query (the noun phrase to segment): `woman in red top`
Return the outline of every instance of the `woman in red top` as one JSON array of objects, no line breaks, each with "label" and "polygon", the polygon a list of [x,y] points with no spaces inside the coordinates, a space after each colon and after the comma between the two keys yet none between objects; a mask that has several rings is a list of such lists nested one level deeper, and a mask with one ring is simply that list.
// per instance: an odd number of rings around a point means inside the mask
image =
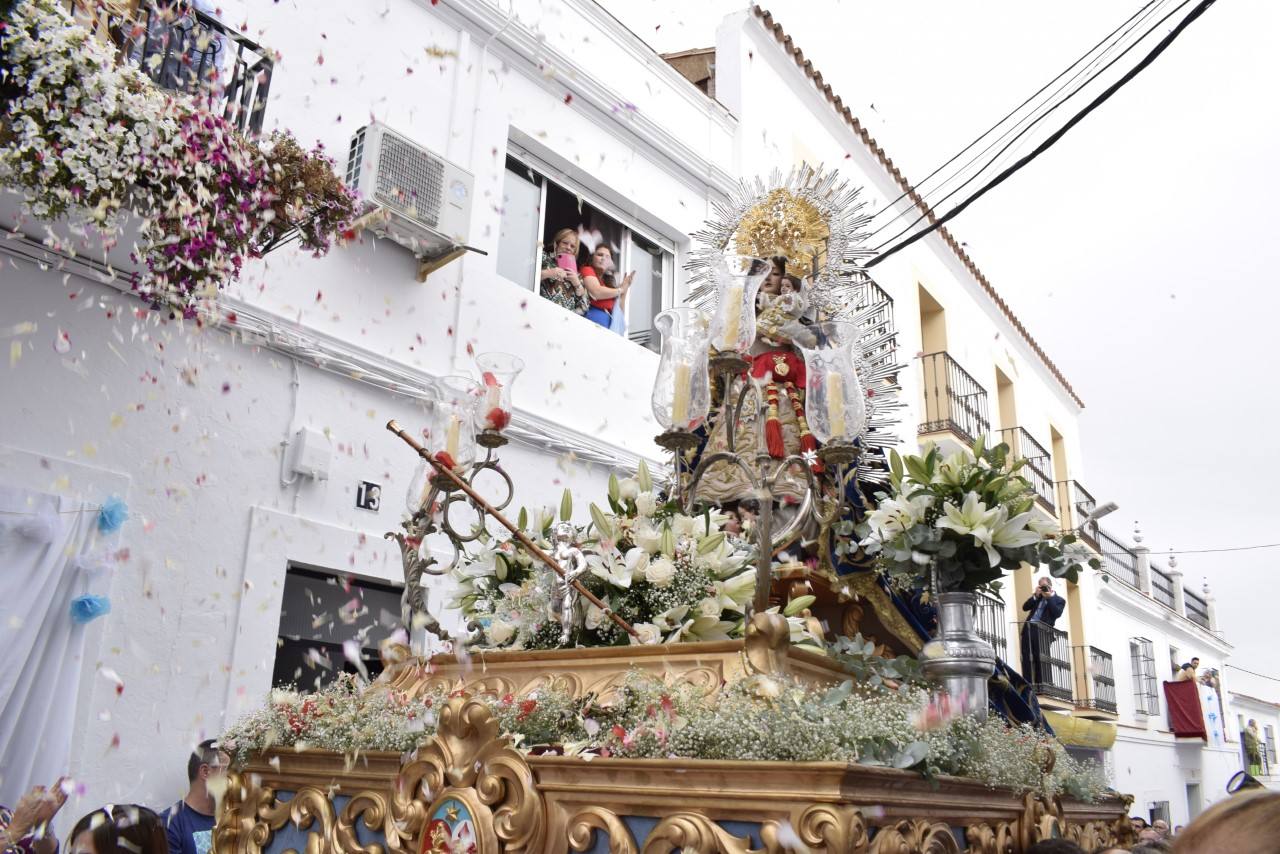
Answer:
[{"label": "woman in red top", "polygon": [[608,286],[602,282],[602,277],[614,268],[612,251],[607,244],[601,243],[595,250],[591,257],[592,265],[582,267],[578,274],[591,300],[590,307],[585,314],[586,318],[606,328],[610,327],[611,317],[616,299],[623,293],[622,289]]}]

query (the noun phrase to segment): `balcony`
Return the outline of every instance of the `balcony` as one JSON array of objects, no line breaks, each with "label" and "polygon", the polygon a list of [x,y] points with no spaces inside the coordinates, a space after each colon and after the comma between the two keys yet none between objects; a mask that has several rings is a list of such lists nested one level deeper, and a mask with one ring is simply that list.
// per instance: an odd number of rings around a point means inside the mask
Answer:
[{"label": "balcony", "polygon": [[1074,646],[1073,652],[1076,694],[1076,704],[1079,708],[1093,710],[1113,715],[1117,712],[1116,689],[1112,656],[1108,653],[1091,646]]},{"label": "balcony", "polygon": [[1067,632],[1039,622],[1017,622],[1016,626],[1019,634],[1022,653],[1022,674],[1039,697],[1071,703],[1073,695],[1073,682],[1071,662],[1071,651]]},{"label": "balcony", "polygon": [[1208,607],[1206,600],[1200,596],[1184,588],[1184,599],[1187,619],[1208,630],[1210,626]]},{"label": "balcony", "polygon": [[[1064,531],[1077,529],[1081,524],[1097,506],[1095,498],[1075,480],[1056,481],[1061,526]],[[1079,537],[1096,551],[1100,550],[1097,537],[1099,529],[1095,521],[1078,530]]]},{"label": "balcony", "polygon": [[69,0],[69,9],[74,19],[114,47],[121,60],[133,64],[161,88],[207,99],[213,112],[221,110],[224,118],[241,132],[252,136],[261,132],[274,63],[270,52],[211,16],[193,8],[175,13],[176,4],[163,9],[153,0],[132,0],[108,5],[100,0]]},{"label": "balcony", "polygon": [[947,352],[938,352],[922,356],[924,401],[924,417],[919,428],[919,434],[951,432],[969,444],[990,433],[987,393]]},{"label": "balcony", "polygon": [[860,342],[863,346],[869,365],[873,368],[892,367],[896,361],[897,347],[893,301],[889,294],[867,276],[862,283],[862,289],[855,305],[855,313],[864,316],[860,324]]},{"label": "balcony", "polygon": [[1052,515],[1055,513],[1055,485],[1050,473],[1052,469],[1050,453],[1032,437],[1028,431],[1020,427],[1014,427],[997,431],[998,441],[1007,445],[1010,449],[1009,461],[1026,460],[1025,464],[1019,472],[1033,485],[1039,504]]},{"label": "balcony", "polygon": [[1158,602],[1171,609],[1176,610],[1173,579],[1163,570],[1153,563],[1150,568],[1152,590],[1151,595]]},{"label": "balcony", "polygon": [[1136,590],[1140,589],[1137,556],[1133,549],[1100,528],[1096,532],[1097,547],[1100,553],[1104,571],[1121,582]]},{"label": "balcony", "polygon": [[1005,602],[1001,598],[980,592],[977,596],[976,617],[976,633],[993,646],[998,657],[1002,660],[1007,660],[1008,652],[1006,629]]}]

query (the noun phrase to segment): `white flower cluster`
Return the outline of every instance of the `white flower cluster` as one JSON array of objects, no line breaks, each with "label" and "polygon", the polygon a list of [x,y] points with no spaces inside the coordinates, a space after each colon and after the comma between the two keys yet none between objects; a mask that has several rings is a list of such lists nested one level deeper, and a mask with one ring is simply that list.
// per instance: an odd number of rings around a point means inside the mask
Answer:
[{"label": "white flower cluster", "polygon": [[1057,522],[1035,511],[1036,495],[1029,482],[1017,473],[1026,461],[1012,459],[1008,447],[1002,444],[988,451],[980,440],[972,450],[964,448],[945,458],[931,445],[922,456],[900,457],[895,451],[890,454],[890,492],[877,494],[877,504],[858,527],[866,553],[878,556],[881,568],[907,585],[938,584],[941,592],[952,590],[974,590],[996,585],[1002,574],[1026,563],[1036,567],[1045,563],[1053,574],[1072,578],[1089,558],[1066,550],[1075,537],[1061,534]]},{"label": "white flower cluster", "polygon": [[[133,65],[117,63],[113,50],[72,21],[62,5],[50,0],[30,0],[16,5],[3,42],[4,88],[14,93],[0,118],[0,185],[21,191],[27,211],[44,222],[71,215],[72,234],[86,240],[90,227],[101,234],[107,248],[120,238],[122,210],[128,206],[143,217],[140,242],[133,256],[147,268],[132,283],[142,297],[156,303],[171,302],[190,314],[198,301],[215,297],[219,289],[239,275],[244,259],[293,224],[303,227],[308,246],[320,252],[329,241],[303,222],[339,228],[352,199],[323,156],[281,146],[292,174],[304,169],[318,175],[318,196],[290,189],[291,201],[280,209],[298,216],[299,223],[282,223],[272,205],[281,191],[272,184],[280,165],[224,121],[185,96],[162,92]],[[51,229],[46,242],[57,245]]]},{"label": "white flower cluster", "polygon": [[[1096,800],[1107,790],[1100,767],[1072,759],[1059,743],[1034,730],[993,719],[980,723],[963,716],[929,720],[930,699],[921,691],[870,691],[847,683],[829,691],[787,685],[773,699],[760,699],[744,684],[726,686],[714,697],[703,697],[686,685],[667,685],[651,675],[629,672],[609,704],[599,706],[594,695],[581,698],[544,686],[524,696],[483,696],[505,734],[526,748],[554,744],[570,755],[589,753],[624,757],[778,761],[837,761],[915,769],[928,775],[949,774],[973,778],[996,788]],[[408,751],[433,737],[439,708],[448,699],[441,691],[414,700],[378,685],[371,689],[353,677],[344,676],[317,693],[273,692],[265,707],[241,719],[219,740],[239,764],[272,747],[332,749],[350,754],[369,750]],[[1041,773],[1046,749],[1052,751],[1056,761],[1050,774]]]},{"label": "white flower cluster", "polygon": [[[578,645],[613,645],[626,642],[648,644],[727,639],[741,634],[743,612],[754,591],[753,547],[723,529],[729,517],[714,510],[692,517],[661,501],[644,469],[637,478],[611,479],[608,510],[591,505],[592,525],[575,529],[588,569],[578,580],[637,631],[629,639],[601,607],[582,599],[571,615],[573,640]],[[559,645],[560,616],[550,608],[560,580],[510,540],[488,543],[464,559],[453,575],[458,590],[455,606],[485,627],[481,643],[490,647],[525,648]],[[549,553],[554,550],[548,538],[555,515],[547,511],[524,515],[527,534]]]}]

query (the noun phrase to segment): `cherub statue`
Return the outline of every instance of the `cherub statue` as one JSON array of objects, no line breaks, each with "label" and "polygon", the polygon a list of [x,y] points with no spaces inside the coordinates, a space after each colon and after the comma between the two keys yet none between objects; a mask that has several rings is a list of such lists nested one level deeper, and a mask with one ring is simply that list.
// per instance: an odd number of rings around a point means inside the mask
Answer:
[{"label": "cherub statue", "polygon": [[794,343],[803,346],[811,346],[814,340],[813,332],[801,321],[810,307],[810,303],[801,280],[794,276],[783,276],[776,296],[763,300],[757,319],[758,334],[768,343],[778,346]]},{"label": "cherub statue", "polygon": [[574,527],[568,522],[560,522],[555,526],[553,536],[554,549],[552,556],[564,571],[564,576],[554,580],[550,608],[552,617],[562,623],[561,646],[567,646],[571,636],[579,593],[573,583],[588,570],[588,565],[584,554],[574,543]]}]

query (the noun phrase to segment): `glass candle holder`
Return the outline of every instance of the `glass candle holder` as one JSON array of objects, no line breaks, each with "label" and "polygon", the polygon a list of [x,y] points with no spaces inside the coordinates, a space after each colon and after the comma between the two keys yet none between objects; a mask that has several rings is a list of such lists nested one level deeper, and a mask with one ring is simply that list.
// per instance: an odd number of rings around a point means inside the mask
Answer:
[{"label": "glass candle holder", "polygon": [[745,355],[755,340],[756,320],[755,308],[758,289],[771,270],[771,261],[749,256],[726,254],[717,260],[714,269],[717,292],[716,310],[710,325],[710,345],[713,350],[723,353],[736,353]]},{"label": "glass candle holder", "polygon": [[664,429],[690,431],[698,428],[706,418],[710,407],[710,390],[708,366],[708,341],[704,316],[695,308],[683,306],[662,311],[655,319],[654,325],[662,336],[661,354],[651,400],[653,413]]},{"label": "glass candle holder", "polygon": [[474,359],[481,373],[481,385],[483,393],[477,411],[477,424],[480,429],[501,432],[510,423],[512,411],[511,390],[514,382],[524,367],[523,361],[514,355],[497,352],[478,354]]},{"label": "glass candle holder", "polygon": [[475,462],[476,454],[476,408],[484,394],[482,387],[469,377],[458,375],[444,376],[438,381],[437,398],[434,404],[427,446],[433,457],[443,464],[451,467],[455,472],[462,473]]},{"label": "glass candle holder", "polygon": [[813,347],[802,347],[806,370],[806,390],[805,413],[809,429],[817,440],[823,443],[852,443],[861,436],[866,426],[867,416],[865,390],[855,368],[852,350],[856,336],[856,328],[849,322],[826,322],[815,325],[816,341]]}]

